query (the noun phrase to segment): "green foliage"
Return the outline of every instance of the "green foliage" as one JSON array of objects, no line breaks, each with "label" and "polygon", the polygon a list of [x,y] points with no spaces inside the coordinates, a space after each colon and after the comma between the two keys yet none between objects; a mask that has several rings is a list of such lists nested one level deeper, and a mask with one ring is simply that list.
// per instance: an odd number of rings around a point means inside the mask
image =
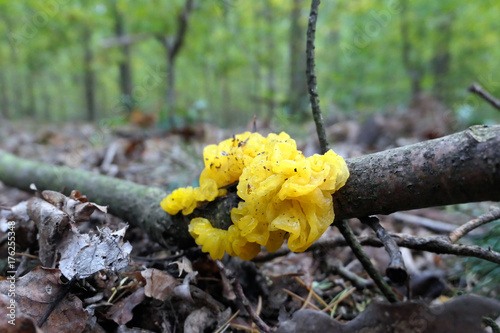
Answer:
[{"label": "green foliage", "polygon": [[[452,109],[458,113],[465,124],[499,120],[498,114],[487,104],[466,92],[466,87],[476,80],[493,95],[500,96],[499,64],[500,50],[497,46],[500,35],[500,21],[497,16],[500,2],[492,0],[474,2],[462,0],[424,1],[409,0],[359,1],[338,0],[321,2],[316,38],[316,70],[321,103],[324,111],[335,105],[346,111],[370,112],[407,104],[411,98],[410,69],[421,75],[421,88],[438,96]],[[198,0],[190,17],[187,34],[176,62],[176,119],[189,123],[200,118],[226,126],[245,125],[256,115],[260,118],[270,118],[283,124],[294,120],[298,110],[287,109],[290,98],[290,36],[292,1],[278,0],[255,1],[245,0]],[[99,120],[119,116],[120,95],[118,64],[125,59],[119,44],[105,48],[102,43],[114,37],[115,18],[110,2],[90,1],[29,0],[20,2],[0,0],[0,34],[6,37],[0,40],[0,83],[5,93],[0,95],[0,104],[11,108],[10,117],[34,116],[40,119],[55,121],[85,119],[85,106],[82,37],[86,30],[91,33],[92,70],[95,74],[96,101]],[[137,39],[131,45],[131,61],[134,99],[137,107],[145,111],[159,114],[166,106],[167,66],[165,50],[157,39],[159,35],[172,37],[178,32],[178,18],[187,0],[113,0],[123,15],[126,35]],[[401,33],[401,21],[408,23],[408,34],[410,70],[402,61],[403,37]],[[302,0],[300,21],[303,26],[307,24],[310,2]],[[446,58],[441,72],[437,73],[435,65],[440,56]],[[193,107],[198,101],[204,101],[203,111]],[[408,11],[401,11],[405,3]],[[472,115],[465,118],[469,109]]]}]

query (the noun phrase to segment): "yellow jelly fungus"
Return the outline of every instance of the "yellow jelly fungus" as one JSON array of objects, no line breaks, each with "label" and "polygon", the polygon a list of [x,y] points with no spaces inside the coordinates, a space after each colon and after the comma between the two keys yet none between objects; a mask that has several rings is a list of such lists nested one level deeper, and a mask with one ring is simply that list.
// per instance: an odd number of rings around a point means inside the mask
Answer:
[{"label": "yellow jelly fungus", "polygon": [[256,256],[263,245],[269,252],[277,251],[288,238],[288,247],[295,252],[300,252],[305,250],[322,235],[334,219],[334,214],[331,195],[345,184],[349,175],[345,161],[331,150],[323,155],[315,155],[306,158],[297,148],[295,141],[283,132],[278,135],[270,133],[266,139],[259,134],[246,132],[224,141],[217,145],[207,146],[204,150],[205,169],[201,172],[199,188],[188,187],[176,190],[160,203],[164,209],[171,214],[175,214],[182,210],[182,214],[189,214],[202,202],[211,201],[226,192],[220,188],[238,182],[237,194],[243,201],[231,211],[232,225],[226,230],[214,228],[208,220],[203,218],[196,218],[191,221],[189,231],[198,245],[202,245],[202,251],[207,252],[215,259],[220,259],[226,253],[248,260]]}]

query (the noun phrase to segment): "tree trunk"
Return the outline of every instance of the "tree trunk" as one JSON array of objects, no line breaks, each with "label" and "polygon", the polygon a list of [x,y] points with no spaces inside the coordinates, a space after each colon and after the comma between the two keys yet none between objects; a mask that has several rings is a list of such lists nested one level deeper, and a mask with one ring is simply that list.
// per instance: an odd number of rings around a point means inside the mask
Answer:
[{"label": "tree trunk", "polygon": [[[22,112],[23,108],[23,99],[22,80],[10,79],[9,86],[12,98],[12,102],[11,104],[13,112],[10,114],[14,117],[18,114]],[[9,78],[16,78],[19,76],[18,69],[19,60],[16,45],[13,41],[9,41],[9,64],[7,74]],[[9,15],[0,15],[6,26],[7,30],[11,32],[15,30],[14,25],[15,19]],[[8,90],[5,94],[9,95]]]},{"label": "tree trunk", "polygon": [[178,54],[182,47],[188,27],[189,18],[190,14],[194,8],[194,0],[186,0],[184,8],[178,17],[178,28],[176,33],[173,37],[161,35],[157,36],[158,39],[166,49],[167,67],[167,77],[166,102],[167,114],[163,114],[162,118],[170,121],[170,124],[173,124],[174,114],[176,105],[175,96],[175,61]]},{"label": "tree trunk", "polygon": [[28,98],[28,103],[26,109],[25,114],[29,117],[35,118],[37,113],[36,93],[35,91],[36,73],[34,73],[32,69],[31,71],[31,66],[28,65],[28,69],[27,73],[25,87],[26,85],[26,91]]},{"label": "tree trunk", "polygon": [[169,118],[168,116],[169,123],[173,126],[175,111],[176,104],[175,81],[175,61],[176,59],[174,54],[173,56],[167,48],[167,74],[166,72],[167,79],[166,102]]},{"label": "tree trunk", "polygon": [[[122,53],[122,57],[119,62],[119,83],[121,94],[121,99],[128,114],[134,109],[134,103],[132,93],[133,88],[131,64],[131,47],[130,43],[123,43],[121,47]],[[124,17],[117,5],[117,0],[113,0],[111,3],[114,19],[114,29],[117,40],[121,40],[126,35]]]},{"label": "tree trunk", "polygon": [[424,70],[418,60],[412,60],[412,53],[415,51],[411,43],[409,30],[410,28],[410,20],[408,14],[408,4],[409,0],[402,0],[401,6],[400,30],[402,42],[402,58],[403,64],[408,74],[410,80],[411,92],[411,101],[415,101],[421,92],[421,84],[424,73]]},{"label": "tree trunk", "polygon": [[[437,139],[346,160],[351,175],[345,186],[333,195],[333,204],[337,220],[379,214],[389,214],[397,211],[478,201],[500,201],[500,126],[473,126],[467,130]],[[168,194],[161,190],[80,170],[54,166],[18,158],[0,150],[0,180],[6,185],[28,190],[33,182],[40,189],[65,190],[66,194],[75,188],[87,196],[90,200],[102,205],[109,205],[109,211],[135,226],[145,229],[152,238],[165,246],[186,247],[191,246],[193,242],[187,231],[187,224],[191,216],[169,215],[161,209],[160,202]],[[211,203],[204,209],[195,210],[194,214],[200,215],[209,212],[228,215],[231,208],[236,206],[238,202],[234,195],[229,195]],[[232,222],[211,219],[214,224],[227,224]]]},{"label": "tree trunk", "polygon": [[8,86],[6,76],[6,72],[4,71],[0,71],[0,120],[3,116],[4,119],[8,119],[10,116],[10,103],[8,91]]},{"label": "tree trunk", "polygon": [[302,16],[301,13],[303,3],[303,0],[293,0],[292,5],[292,9],[290,15],[290,27],[289,42],[290,62],[289,66],[290,70],[289,101],[290,110],[291,114],[297,114],[301,118],[309,117],[310,113],[308,106],[308,100],[306,76],[304,75],[306,71],[306,55],[305,51],[306,43],[306,28],[300,21]]},{"label": "tree trunk", "polygon": [[454,14],[450,14],[443,20],[442,20],[438,26],[439,34],[437,34],[437,39],[436,44],[434,47],[434,54],[431,63],[433,77],[434,81],[433,88],[434,95],[442,102],[447,102],[449,99],[448,76],[450,68],[451,60],[450,44],[452,37],[452,28],[454,20]]},{"label": "tree trunk", "polygon": [[84,91],[85,101],[87,110],[86,115],[87,120],[92,122],[96,120],[95,90],[95,74],[92,67],[93,65],[93,59],[94,57],[91,44],[91,39],[92,35],[90,30],[88,27],[84,27],[82,38],[83,48],[84,53],[83,57],[83,61]]},{"label": "tree trunk", "polygon": [[275,111],[276,105],[275,97],[276,93],[275,65],[275,60],[276,56],[275,51],[275,43],[273,31],[275,23],[274,20],[273,5],[271,0],[266,0],[266,7],[264,10],[264,16],[267,28],[271,30],[269,30],[264,37],[265,38],[266,52],[268,53],[266,57],[267,69],[267,91],[266,95],[267,105],[267,119],[272,119]]}]

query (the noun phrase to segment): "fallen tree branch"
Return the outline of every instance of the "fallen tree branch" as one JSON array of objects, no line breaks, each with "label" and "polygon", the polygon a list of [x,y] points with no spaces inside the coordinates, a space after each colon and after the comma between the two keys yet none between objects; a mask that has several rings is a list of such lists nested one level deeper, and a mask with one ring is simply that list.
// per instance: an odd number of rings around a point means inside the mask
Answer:
[{"label": "fallen tree branch", "polygon": [[[396,211],[470,202],[487,201],[500,201],[500,126],[474,126],[464,131],[441,138],[347,160],[350,176],[345,186],[333,195],[336,219],[342,219],[379,214],[389,214]],[[29,191],[31,183],[35,183],[38,189],[63,190],[67,194],[76,188],[92,201],[109,207],[109,212],[127,221],[132,225],[142,228],[155,240],[165,246],[172,246],[186,248],[192,246],[194,242],[186,229],[190,217],[181,215],[171,216],[162,210],[159,203],[168,194],[159,188],[149,187],[118,179],[108,177],[86,171],[50,165],[20,158],[0,150],[0,180],[6,185]],[[219,212],[224,210],[228,219],[230,208],[237,205],[238,200],[231,195],[207,205],[205,211]],[[199,208],[195,213],[200,214]]]},{"label": "fallen tree branch", "polygon": [[464,131],[437,139],[346,160],[350,172],[350,176],[345,186],[333,194],[336,219],[345,219],[380,214],[389,214],[398,211],[470,202],[489,201],[500,201],[500,126],[473,126]]}]

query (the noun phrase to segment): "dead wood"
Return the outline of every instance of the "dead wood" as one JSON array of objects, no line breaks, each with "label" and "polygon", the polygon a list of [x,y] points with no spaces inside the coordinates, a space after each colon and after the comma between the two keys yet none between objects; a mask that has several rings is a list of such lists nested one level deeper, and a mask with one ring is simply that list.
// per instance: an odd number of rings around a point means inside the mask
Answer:
[{"label": "dead wood", "polygon": [[[500,201],[500,126],[474,126],[466,130],[441,138],[346,160],[351,174],[345,186],[333,195],[336,220],[378,214],[388,214],[398,211],[469,202],[490,201]],[[109,212],[143,229],[155,240],[165,246],[188,247],[195,244],[187,231],[187,222],[190,217],[171,216],[162,210],[159,203],[168,194],[159,188],[149,187],[123,180],[104,176],[86,171],[50,165],[22,159],[0,150],[0,180],[6,185],[29,191],[30,184],[35,183],[38,189],[62,190],[68,195],[74,188],[87,195],[90,200],[99,204],[109,206]],[[225,212],[237,204],[237,200],[230,194],[227,199],[219,200],[204,208],[202,212],[221,212],[220,204]]]}]

